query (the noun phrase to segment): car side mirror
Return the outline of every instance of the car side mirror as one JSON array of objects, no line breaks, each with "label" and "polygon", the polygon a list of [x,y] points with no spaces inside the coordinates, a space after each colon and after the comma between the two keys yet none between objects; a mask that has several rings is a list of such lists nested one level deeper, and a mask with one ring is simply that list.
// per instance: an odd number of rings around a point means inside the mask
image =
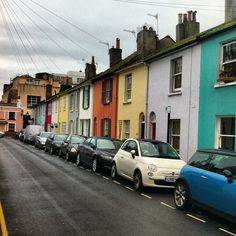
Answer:
[{"label": "car side mirror", "polygon": [[90,147],[94,150],[96,149],[96,146],[92,144]]},{"label": "car side mirror", "polygon": [[133,158],[135,158],[136,152],[135,150],[131,150],[130,152]]},{"label": "car side mirror", "polygon": [[223,171],[223,175],[228,179],[228,183],[232,183],[233,181],[233,176],[232,172],[226,169]]}]

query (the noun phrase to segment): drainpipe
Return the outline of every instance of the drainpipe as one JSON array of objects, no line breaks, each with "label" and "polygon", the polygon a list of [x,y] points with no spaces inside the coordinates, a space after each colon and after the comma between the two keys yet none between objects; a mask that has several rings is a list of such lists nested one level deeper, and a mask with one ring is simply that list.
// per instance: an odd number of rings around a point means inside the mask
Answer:
[{"label": "drainpipe", "polygon": [[148,103],[149,87],[149,66],[151,66],[147,63],[145,63],[143,64],[147,66],[147,79],[146,94],[146,107],[145,122],[145,138],[148,138],[148,129],[149,131],[148,126],[149,125],[148,118]]}]

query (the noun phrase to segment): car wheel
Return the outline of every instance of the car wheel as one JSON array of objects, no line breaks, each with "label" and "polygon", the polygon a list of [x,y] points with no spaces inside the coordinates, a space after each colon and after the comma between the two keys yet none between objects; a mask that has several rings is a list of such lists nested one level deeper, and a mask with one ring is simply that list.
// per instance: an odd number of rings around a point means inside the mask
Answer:
[{"label": "car wheel", "polygon": [[82,160],[81,162],[80,156],[81,155],[77,154],[76,163],[77,166],[81,166],[82,164]]},{"label": "car wheel", "polygon": [[70,162],[68,161],[70,161],[70,157],[68,151],[66,154],[66,161]]},{"label": "car wheel", "polygon": [[93,158],[92,165],[92,171],[94,172],[98,172],[99,171],[98,162],[97,158],[95,158],[97,157]]},{"label": "car wheel", "polygon": [[45,145],[44,151],[47,152],[47,149]]},{"label": "car wheel", "polygon": [[177,182],[174,191],[174,201],[177,208],[182,210],[187,209],[190,205],[191,204],[190,197],[190,193],[187,184],[182,181],[178,181],[180,182]]},{"label": "car wheel", "polygon": [[134,180],[133,178],[134,185],[134,189],[138,191],[141,191],[143,188],[142,177],[140,171],[136,171],[134,174]]},{"label": "car wheel", "polygon": [[111,177],[113,180],[118,179],[118,175],[116,165],[117,164],[113,163],[111,169]]},{"label": "car wheel", "polygon": [[62,158],[62,152],[60,148],[58,156],[61,158]]},{"label": "car wheel", "polygon": [[50,154],[53,155],[54,154],[53,147],[50,147]]}]

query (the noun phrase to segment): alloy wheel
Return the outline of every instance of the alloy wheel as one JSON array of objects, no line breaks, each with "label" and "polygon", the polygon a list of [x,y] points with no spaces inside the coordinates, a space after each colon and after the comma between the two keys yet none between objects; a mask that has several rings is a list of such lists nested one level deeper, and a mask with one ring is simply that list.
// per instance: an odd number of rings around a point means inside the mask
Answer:
[{"label": "alloy wheel", "polygon": [[97,171],[97,158],[94,158],[92,164],[92,171],[95,172]]}]

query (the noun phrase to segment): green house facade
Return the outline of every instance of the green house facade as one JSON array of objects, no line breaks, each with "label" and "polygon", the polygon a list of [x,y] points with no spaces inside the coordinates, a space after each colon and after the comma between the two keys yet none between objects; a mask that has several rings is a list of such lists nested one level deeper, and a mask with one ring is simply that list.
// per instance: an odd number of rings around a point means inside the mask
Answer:
[{"label": "green house facade", "polygon": [[232,150],[236,150],[236,124],[235,120],[236,116],[236,20],[222,25],[215,29],[211,36],[202,40],[201,45],[201,61],[200,84],[199,122],[198,143],[198,148],[215,148]]}]

